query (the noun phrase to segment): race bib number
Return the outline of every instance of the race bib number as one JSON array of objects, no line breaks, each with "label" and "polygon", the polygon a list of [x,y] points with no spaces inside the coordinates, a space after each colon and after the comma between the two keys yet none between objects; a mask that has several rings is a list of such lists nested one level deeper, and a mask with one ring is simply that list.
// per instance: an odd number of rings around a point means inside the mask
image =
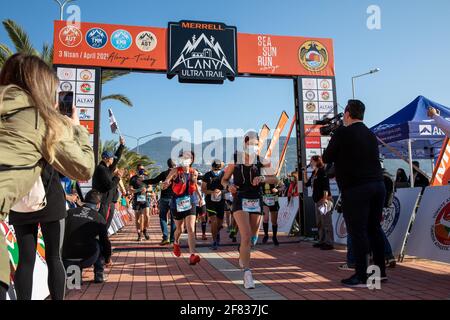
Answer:
[{"label": "race bib number", "polygon": [[275,195],[264,195],[263,197],[263,201],[265,205],[271,207],[275,205]]},{"label": "race bib number", "polygon": [[137,198],[137,202],[145,202],[147,201],[146,196],[147,195],[138,195]]},{"label": "race bib number", "polygon": [[217,195],[215,194],[211,194],[211,201],[216,202],[220,202],[222,199],[222,193],[221,193]]},{"label": "race bib number", "polygon": [[242,199],[242,210],[247,212],[251,212],[260,213],[261,211],[260,203],[260,199]]},{"label": "race bib number", "polygon": [[184,196],[186,197],[177,198],[176,200],[177,212],[183,212],[191,210],[192,208],[191,200],[189,196]]}]

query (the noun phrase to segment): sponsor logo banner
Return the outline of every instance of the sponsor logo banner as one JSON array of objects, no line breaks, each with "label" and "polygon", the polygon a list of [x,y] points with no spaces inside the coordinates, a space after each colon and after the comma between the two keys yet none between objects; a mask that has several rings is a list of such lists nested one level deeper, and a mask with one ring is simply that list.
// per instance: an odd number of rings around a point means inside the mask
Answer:
[{"label": "sponsor logo banner", "polygon": [[93,121],[95,117],[94,110],[96,109],[92,108],[77,108],[78,113],[80,121]]},{"label": "sponsor logo banner", "polygon": [[78,82],[77,85],[77,89],[76,93],[79,94],[83,94],[90,95],[90,94],[94,95],[95,93],[95,82]]},{"label": "sponsor logo banner", "polygon": [[90,134],[94,134],[94,121],[81,121],[80,119],[80,125],[88,129],[88,131]]},{"label": "sponsor logo banner", "polygon": [[[238,36],[238,51],[239,73],[262,74],[285,75],[314,76],[335,76],[334,67],[333,44],[331,39],[321,39],[300,37],[265,35],[248,34],[240,33]],[[311,89],[320,89],[317,84],[311,83]]]},{"label": "sponsor logo banner", "polygon": [[235,27],[226,26],[226,24],[205,22],[182,21],[178,23],[169,23],[168,32],[169,36],[168,69],[168,77],[171,78],[178,75],[180,82],[223,82],[226,78],[233,80],[237,73],[237,60],[236,43],[237,31]]},{"label": "sponsor logo banner", "polygon": [[93,95],[91,95],[77,94],[76,97],[75,105],[78,107],[89,107],[93,108],[95,105],[95,96]]},{"label": "sponsor logo banner", "polygon": [[[161,28],[105,24],[91,23],[80,23],[80,30],[73,27],[67,28],[67,21],[55,21],[54,28],[54,64],[58,64],[105,67],[118,68],[152,70],[167,70],[166,55],[166,28]],[[81,79],[81,81],[90,81]]]}]

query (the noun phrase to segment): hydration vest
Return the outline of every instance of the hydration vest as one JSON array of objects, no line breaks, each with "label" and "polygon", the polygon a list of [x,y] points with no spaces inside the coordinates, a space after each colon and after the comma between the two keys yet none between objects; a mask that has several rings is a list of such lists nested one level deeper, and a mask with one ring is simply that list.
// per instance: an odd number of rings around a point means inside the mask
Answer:
[{"label": "hydration vest", "polygon": [[[189,182],[186,181],[186,174],[183,169],[184,168],[179,167],[178,169],[177,167],[177,177],[173,180],[172,185],[172,189],[175,194],[175,195],[180,196],[188,193],[190,195],[194,194],[194,193],[197,189],[197,184],[193,181],[192,176],[195,172],[196,171],[192,168],[189,169]],[[189,184],[188,191],[187,189],[187,185]]]}]

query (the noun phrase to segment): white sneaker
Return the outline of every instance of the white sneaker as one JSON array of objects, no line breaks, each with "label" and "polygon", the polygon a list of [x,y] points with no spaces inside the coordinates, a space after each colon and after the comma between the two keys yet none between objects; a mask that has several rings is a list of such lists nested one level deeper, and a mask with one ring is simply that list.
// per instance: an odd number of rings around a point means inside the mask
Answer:
[{"label": "white sneaker", "polygon": [[252,272],[249,270],[248,270],[244,272],[244,288],[247,289],[254,289],[255,287],[254,278],[253,280]]}]

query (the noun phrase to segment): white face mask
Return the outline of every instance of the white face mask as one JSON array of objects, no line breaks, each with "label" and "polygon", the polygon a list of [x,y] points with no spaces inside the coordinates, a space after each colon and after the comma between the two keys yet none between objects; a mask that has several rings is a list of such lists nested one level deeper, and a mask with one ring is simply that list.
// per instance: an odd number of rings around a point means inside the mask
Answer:
[{"label": "white face mask", "polygon": [[190,166],[192,162],[191,159],[181,159],[180,161],[180,165],[184,167],[188,167]]},{"label": "white face mask", "polygon": [[253,156],[258,154],[259,148],[257,145],[248,145],[250,146],[246,146],[245,151],[248,155],[252,155]]}]

